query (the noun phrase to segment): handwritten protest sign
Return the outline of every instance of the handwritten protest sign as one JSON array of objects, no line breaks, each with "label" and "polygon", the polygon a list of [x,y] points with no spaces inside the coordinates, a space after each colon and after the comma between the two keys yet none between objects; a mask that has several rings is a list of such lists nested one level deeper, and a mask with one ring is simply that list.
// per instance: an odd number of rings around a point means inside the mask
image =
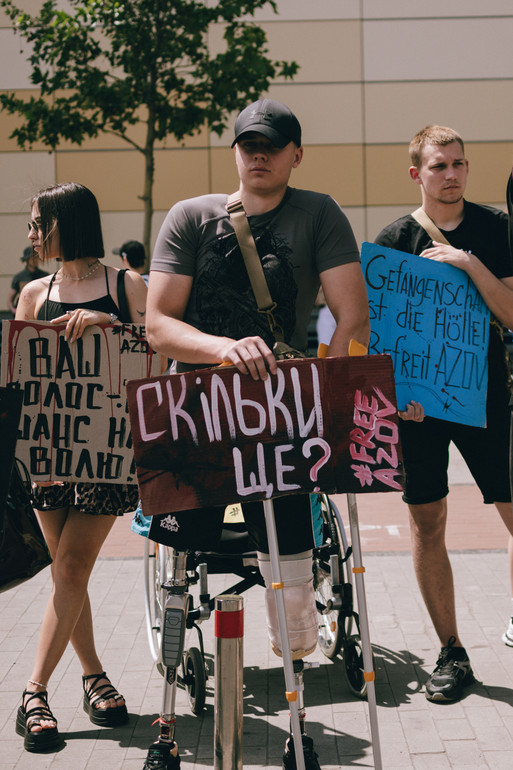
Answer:
[{"label": "handwritten protest sign", "polygon": [[411,399],[423,404],[426,415],[464,424],[484,427],[486,423],[486,401],[488,377],[487,359],[490,317],[488,308],[470,278],[461,270],[452,266],[373,244],[365,242],[362,247],[362,267],[367,285],[371,323],[370,353],[389,353],[394,365],[398,407],[402,410]]},{"label": "handwritten protest sign", "polygon": [[160,372],[160,358],[150,350],[144,337],[144,327],[129,324],[88,327],[81,338],[69,345],[64,339],[64,327],[39,322],[3,321],[1,384],[23,389],[23,404],[16,451],[17,455],[27,466],[34,481],[107,481],[113,483],[135,483],[135,469],[126,400],[126,383],[128,379],[150,376]]},{"label": "handwritten protest sign", "polygon": [[129,409],[139,485],[144,511],[156,515],[182,510],[317,491],[330,492],[400,491],[402,475],[392,363],[389,356],[363,356],[325,359],[302,359],[278,362],[278,374],[257,382],[241,374],[233,367],[223,367],[130,382],[127,387]]}]

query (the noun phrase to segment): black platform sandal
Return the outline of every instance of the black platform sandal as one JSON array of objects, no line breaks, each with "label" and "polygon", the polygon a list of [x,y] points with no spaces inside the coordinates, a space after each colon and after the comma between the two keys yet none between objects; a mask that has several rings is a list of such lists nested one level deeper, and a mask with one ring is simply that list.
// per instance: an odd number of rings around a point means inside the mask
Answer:
[{"label": "black platform sandal", "polygon": [[[119,726],[125,724],[128,720],[128,714],[126,705],[103,708],[96,707],[98,703],[112,699],[116,701],[124,700],[123,696],[116,690],[104,672],[103,673],[88,675],[82,677],[84,693],[83,704],[84,711],[88,714],[92,723],[96,725],[110,727]],[[102,680],[106,680],[109,684],[98,684]]]},{"label": "black platform sandal", "polygon": [[[40,731],[34,732],[30,729],[35,725],[40,725],[41,721],[50,720],[58,723],[48,706],[48,695],[47,691],[34,692],[25,690],[22,697],[22,705],[18,708],[16,722],[16,733],[24,737],[24,746],[27,751],[32,752],[42,752],[51,750],[56,748],[62,743],[62,739],[58,731],[57,726],[50,728],[45,728]],[[43,702],[44,706],[39,705],[28,708],[29,703],[36,699]],[[25,700],[25,696],[30,696]]]}]

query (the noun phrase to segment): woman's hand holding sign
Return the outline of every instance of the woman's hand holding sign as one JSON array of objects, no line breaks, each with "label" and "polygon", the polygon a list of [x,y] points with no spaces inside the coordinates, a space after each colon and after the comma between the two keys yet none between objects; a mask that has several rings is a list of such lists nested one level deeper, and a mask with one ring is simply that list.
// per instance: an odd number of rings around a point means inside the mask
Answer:
[{"label": "woman's hand holding sign", "polygon": [[111,316],[106,312],[80,308],[67,312],[56,318],[52,319],[51,323],[55,324],[66,323],[66,328],[64,336],[65,340],[72,342],[81,337],[85,329],[89,326],[99,324],[111,324]]}]

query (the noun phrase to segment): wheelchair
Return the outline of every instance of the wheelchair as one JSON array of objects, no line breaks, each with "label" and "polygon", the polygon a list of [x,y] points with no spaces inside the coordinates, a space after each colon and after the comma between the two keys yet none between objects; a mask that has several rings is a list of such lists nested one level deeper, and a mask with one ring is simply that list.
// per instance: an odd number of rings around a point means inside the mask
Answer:
[{"label": "wheelchair", "polygon": [[[258,568],[256,551],[248,550],[248,536],[243,523],[225,523],[217,551],[179,551],[146,538],[144,555],[145,577],[145,613],[150,652],[157,668],[166,680],[162,708],[159,718],[160,732],[158,739],[150,748],[143,770],[174,770],[180,766],[174,736],[176,719],[175,702],[177,687],[185,690],[191,712],[199,715],[205,707],[208,679],[213,673],[205,655],[201,624],[210,618],[215,606],[215,597],[211,597],[208,587],[208,575],[235,576],[239,580],[223,589],[222,594],[241,594],[256,585],[265,586]],[[319,494],[314,520],[315,546],[313,550],[313,578],[318,620],[318,644],[326,658],[333,660],[341,654],[348,687],[356,697],[364,698],[368,689],[364,676],[359,617],[354,608],[353,599],[352,550],[348,544],[341,516],[335,503],[325,494]],[[301,702],[299,712],[307,770],[320,770],[311,741],[304,731],[305,711]],[[284,770],[294,770],[296,766],[293,749],[284,753],[283,764]],[[294,673],[302,686],[302,674],[309,664],[294,660]],[[184,646],[187,629],[197,636],[197,646]]]}]

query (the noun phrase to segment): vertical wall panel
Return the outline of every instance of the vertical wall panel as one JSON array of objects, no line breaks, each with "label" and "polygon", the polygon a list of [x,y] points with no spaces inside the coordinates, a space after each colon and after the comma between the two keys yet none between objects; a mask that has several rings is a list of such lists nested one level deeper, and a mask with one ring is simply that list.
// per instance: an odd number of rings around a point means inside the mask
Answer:
[{"label": "vertical wall panel", "polygon": [[373,81],[470,79],[485,78],[513,78],[513,59],[511,45],[513,37],[513,16],[509,18],[471,19],[367,21],[364,25],[364,48],[365,78]]}]

